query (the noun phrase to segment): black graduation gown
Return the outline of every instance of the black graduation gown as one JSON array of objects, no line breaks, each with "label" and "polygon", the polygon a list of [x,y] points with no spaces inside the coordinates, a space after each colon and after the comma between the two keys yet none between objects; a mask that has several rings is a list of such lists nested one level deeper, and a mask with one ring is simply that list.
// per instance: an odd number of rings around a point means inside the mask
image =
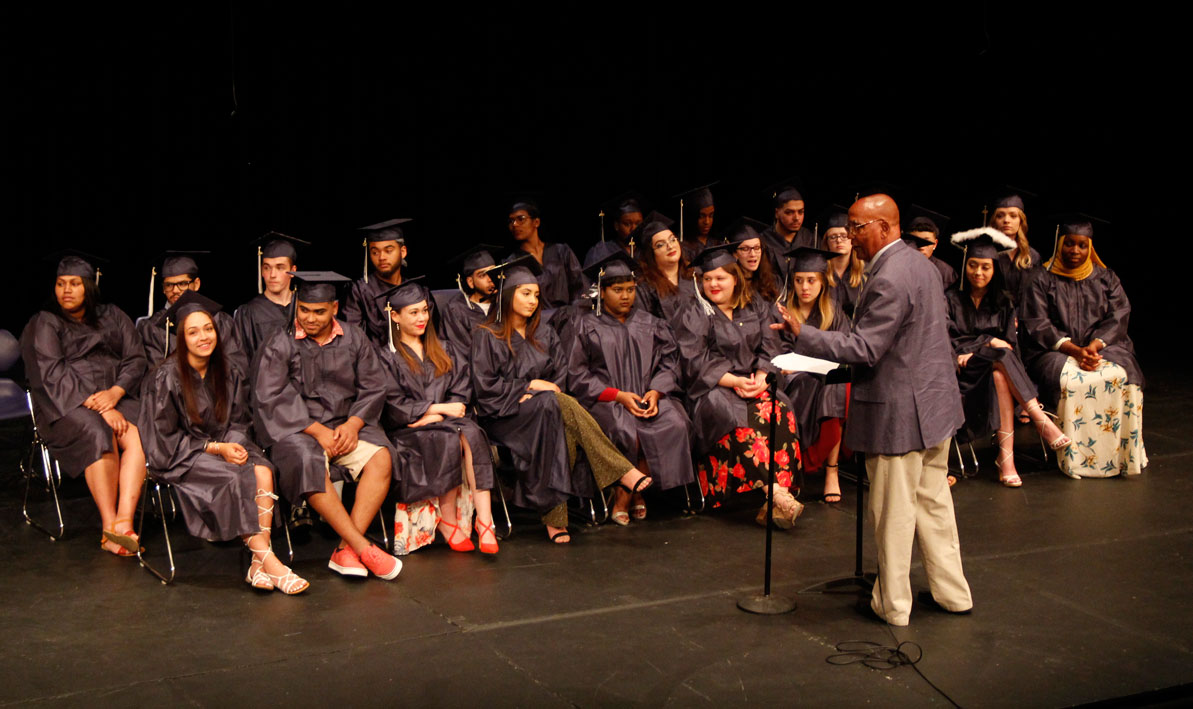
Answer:
[{"label": "black graduation gown", "polygon": [[670,323],[677,314],[690,304],[695,303],[696,297],[696,286],[691,278],[680,278],[677,284],[677,291],[669,295],[660,295],[657,289],[645,280],[640,281],[637,287],[636,306],[665,321]]},{"label": "black graduation gown", "polygon": [[[396,465],[399,501],[411,503],[441,496],[462,482],[462,457],[459,436],[464,435],[471,449],[477,489],[484,490],[494,487],[492,460],[489,440],[482,429],[471,417],[447,418],[443,421],[414,428],[407,426],[423,417],[432,404],[461,402],[467,405],[471,399],[471,381],[468,359],[451,343],[443,344],[454,365],[449,372],[437,377],[430,361],[425,362],[421,372],[413,371],[400,353],[383,348],[381,358],[391,382],[382,417],[382,425],[389,436],[400,462]],[[402,347],[417,360],[417,354],[396,340],[395,347]]]},{"label": "black graduation gown", "polygon": [[256,353],[268,338],[279,330],[286,330],[294,321],[294,299],[289,305],[281,306],[268,299],[264,294],[260,294],[242,305],[235,311],[234,318],[237,328],[241,347],[250,366],[246,370],[251,377],[256,370],[251,365]]},{"label": "black graduation gown", "polygon": [[681,243],[681,248],[684,261],[689,264],[695,263],[696,258],[708,245],[715,245],[710,234],[703,243],[696,239],[684,239]]},{"label": "black graduation gown", "polygon": [[861,284],[855,287],[849,284],[850,271],[848,268],[836,282],[834,296],[838,305],[846,316],[851,318],[861,290]]},{"label": "black graduation gown", "polygon": [[[229,366],[226,387],[228,411],[223,421],[216,418],[211,378],[203,379],[193,370],[189,371],[201,424],[193,422],[187,412],[176,360],[170,358],[155,369],[146,383],[138,425],[148,465],[156,477],[173,485],[188,534],[205,539],[227,540],[258,533],[259,527],[257,503],[266,508],[273,502],[265,498],[255,500],[257,487],[254,466],[261,465],[274,469],[252,438],[248,380],[236,365]],[[216,455],[205,453],[204,448],[209,441],[240,443],[250,454],[245,465],[235,465]]]},{"label": "black graduation gown", "polygon": [[[561,307],[574,301],[584,289],[584,279],[579,262],[575,254],[567,244],[557,243],[545,243],[543,251],[542,273],[539,277],[541,308],[550,309]],[[506,260],[518,257],[528,252],[518,250],[508,255]]]},{"label": "black graduation gown", "polygon": [[958,275],[956,270],[951,266],[935,256],[930,256],[929,260],[939,273],[942,281],[943,288],[947,290],[953,287],[958,282]]},{"label": "black graduation gown", "polygon": [[[465,298],[463,293],[457,291],[448,296],[440,309],[440,322],[438,330],[442,340],[454,344],[461,353],[468,353],[471,346],[471,334],[475,327],[486,321],[489,315],[480,305]],[[495,306],[495,302],[489,305],[490,309]]]},{"label": "black graduation gown", "polygon": [[[821,420],[832,418],[845,418],[849,388],[844,383],[826,384],[824,376],[803,372],[787,376],[785,391],[789,398],[797,421],[801,445],[813,446],[819,438]],[[827,330],[833,332],[850,333],[850,320],[840,309],[838,303],[834,301],[834,317]],[[814,306],[808,319],[802,326],[820,329],[822,319],[818,307]],[[787,351],[795,351],[795,338],[786,330],[782,330],[780,339]]]},{"label": "black graduation gown", "polygon": [[[709,452],[719,439],[736,428],[750,426],[748,415],[751,402],[741,398],[733,391],[718,384],[725,372],[747,377],[760,369],[766,372],[779,373],[770,360],[782,352],[779,336],[762,320],[759,308],[753,305],[734,310],[732,321],[714,307],[713,314],[707,314],[698,301],[679,313],[673,325],[680,354],[680,362],[688,386],[687,403],[694,429],[694,437],[699,454]],[[777,395],[783,405],[791,407],[780,381]]]},{"label": "black graduation gown", "polygon": [[1135,355],[1133,343],[1127,332],[1131,306],[1119,279],[1112,270],[1095,265],[1092,274],[1084,280],[1077,281],[1042,270],[1031,279],[1020,307],[1020,330],[1023,335],[1023,358],[1030,374],[1051,403],[1055,403],[1059,395],[1060,374],[1068,356],[1052,349],[1061,338],[1068,337],[1078,346],[1085,346],[1096,337],[1107,344],[1100,354],[1103,358],[1121,366],[1126,370],[1129,383],[1144,387],[1145,381]]},{"label": "black graduation gown", "polygon": [[1014,265],[1012,258],[1012,251],[1000,252],[997,256],[997,266],[1001,273],[1007,291],[1016,305],[1022,301],[1031,280],[1043,271],[1041,255],[1033,248],[1029,247],[1029,253],[1032,264],[1026,269],[1020,269]]},{"label": "black graduation gown", "polygon": [[144,351],[133,324],[126,314],[112,304],[100,304],[97,308],[98,326],[94,328],[48,311],[36,312],[19,339],[39,430],[64,473],[76,477],[104,454],[113,451],[113,431],[98,413],[84,407],[83,402],[94,393],[118,385],[127,392],[117,404],[117,410],[134,426],[138,420],[140,387],[146,371]]},{"label": "black graduation gown", "polygon": [[566,441],[559,404],[553,393],[540,391],[524,402],[519,402],[532,378],[551,381],[562,387],[566,384],[567,355],[553,330],[540,326],[536,334],[541,350],[528,343],[514,331],[511,336],[512,353],[507,344],[483,326],[474,329],[471,352],[472,382],[478,417],[491,440],[509,450],[518,474],[513,500],[520,506],[547,512],[573,495],[594,496],[595,488],[591,475],[575,474],[569,469]]},{"label": "black graduation gown", "polygon": [[[180,323],[172,323],[168,333],[165,328],[166,309],[162,309],[150,316],[139,320],[135,325],[144,347],[148,365],[151,369],[162,362],[167,356],[167,346],[171,353],[176,345],[177,328]],[[233,318],[222,310],[213,317],[217,331],[221,348],[226,359],[244,372],[248,371],[249,359],[240,342],[239,328]]]},{"label": "black graduation gown", "polygon": [[760,235],[760,240],[767,251],[776,277],[780,283],[784,282],[790,272],[790,259],[783,255],[787,252],[798,247],[818,248],[817,239],[813,232],[802,226],[790,243],[777,233],[773,225],[764,230]]},{"label": "black graduation gown", "polygon": [[[570,348],[568,371],[568,389],[600,425],[607,436],[631,462],[645,456],[652,476],[661,489],[669,489],[694,481],[694,470],[691,457],[691,424],[680,400],[678,349],[671,329],[666,322],[636,307],[631,310],[624,324],[606,313],[587,312],[579,318]],[[657,415],[649,419],[636,418],[618,402],[600,402],[599,397],[608,388],[628,391],[641,396],[651,389],[660,392]]]},{"label": "black graduation gown", "polygon": [[[965,426],[962,432],[962,439],[972,440],[989,434],[998,429],[1000,412],[992,374],[995,363],[1001,362],[1011,383],[1027,401],[1037,396],[1036,388],[1027,373],[1018,353],[1019,347],[1016,336],[1015,308],[1010,296],[1003,292],[989,293],[983,297],[979,308],[975,308],[968,293],[952,289],[946,293],[949,334],[955,355],[972,354],[965,367],[959,368],[957,376],[965,413]],[[991,347],[987,345],[994,338],[1002,339],[1012,346],[1012,350]]]},{"label": "black graduation gown", "polygon": [[367,284],[362,278],[353,281],[341,304],[339,311],[339,318],[361,329],[372,343],[380,347],[388,347],[389,335],[388,327],[389,319],[384,308],[385,304],[379,296],[394,286],[383,281],[375,272],[370,274]]},{"label": "black graduation gown", "polygon": [[[365,422],[358,439],[390,449],[391,461],[397,460],[392,447],[378,423],[388,390],[387,378],[375,348],[367,340],[362,331],[349,323],[341,323],[343,333],[321,347],[311,338],[296,339],[295,335],[282,331],[271,335],[256,357],[256,374],[252,393],[254,428],[262,443],[269,448],[269,458],[276,465],[278,490],[293,504],[300,504],[304,495],[325,491],[325,453],[314,437],[302,432],[315,421],[333,429],[355,415]],[[332,464],[332,480],[343,479],[343,470]]]}]

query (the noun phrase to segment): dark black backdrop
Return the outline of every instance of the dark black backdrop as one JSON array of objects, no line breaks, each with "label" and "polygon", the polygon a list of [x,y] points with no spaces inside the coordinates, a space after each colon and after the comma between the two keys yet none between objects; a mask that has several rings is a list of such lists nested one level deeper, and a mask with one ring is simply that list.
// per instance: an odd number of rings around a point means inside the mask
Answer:
[{"label": "dark black backdrop", "polygon": [[637,187],[674,216],[673,193],[717,178],[720,223],[739,214],[767,217],[764,185],[793,173],[805,178],[813,215],[830,200],[847,200],[853,183],[878,179],[898,184],[902,201],[917,201],[952,216],[955,229],[978,226],[982,205],[1003,185],[1012,184],[1040,195],[1029,208],[1032,243],[1043,253],[1051,248],[1051,211],[1076,207],[1109,220],[1118,239],[1097,242],[1106,259],[1122,274],[1137,308],[1164,296],[1145,286],[1143,262],[1126,245],[1116,138],[1131,107],[1106,95],[1124,88],[1123,60],[1134,53],[1116,20],[1084,14],[1078,4],[1042,11],[1034,5],[962,3],[932,10],[792,3],[775,10],[740,2],[705,15],[684,6],[558,6],[550,11],[504,5],[473,11],[449,2],[388,10],[204,4],[194,6],[70,11],[59,8],[13,10],[7,23],[10,120],[7,165],[14,180],[3,281],[4,327],[17,330],[50,289],[52,265],[38,259],[53,248],[72,245],[112,258],[102,283],[104,294],[135,317],[143,314],[151,256],[163,248],[208,248],[203,291],[233,306],[255,293],[252,238],[272,228],[317,242],[300,264],[360,275],[361,252],[352,228],[396,216],[412,216],[410,272],[426,272],[446,287],[445,258],[475,240],[504,243],[505,193],[526,188],[543,192],[547,237],[568,242],[581,254],[597,236],[597,205],[622,189]]}]

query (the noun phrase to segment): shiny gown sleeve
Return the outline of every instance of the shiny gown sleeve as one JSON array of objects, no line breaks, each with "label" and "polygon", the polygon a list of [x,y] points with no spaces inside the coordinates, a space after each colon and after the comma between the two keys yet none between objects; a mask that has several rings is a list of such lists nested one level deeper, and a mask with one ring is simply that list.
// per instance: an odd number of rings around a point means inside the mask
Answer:
[{"label": "shiny gown sleeve", "polygon": [[664,395],[672,396],[679,394],[680,384],[680,375],[679,352],[673,330],[665,321],[660,321],[654,331],[654,353],[647,390],[654,390]]},{"label": "shiny gown sleeve", "polygon": [[193,435],[184,418],[186,416],[177,371],[171,367],[172,362],[157,368],[147,384],[142,399],[138,424],[148,467],[160,473],[171,471],[184,472],[192,467],[199,456],[205,455],[204,448],[210,438]]},{"label": "shiny gown sleeve", "polygon": [[504,343],[486,328],[478,327],[473,331],[471,353],[471,377],[478,415],[486,417],[505,417],[517,413],[521,396],[527,393],[528,379],[515,376],[513,357]]},{"label": "shiny gown sleeve", "polygon": [[301,369],[299,356],[292,343],[293,336],[281,330],[266,340],[257,357],[255,382],[252,389],[253,419],[256,433],[267,447],[273,445],[288,435],[302,431],[311,424],[316,422],[312,417],[296,383]]},{"label": "shiny gown sleeve", "polygon": [[125,390],[126,394],[134,398],[138,397],[141,385],[147,370],[147,362],[141,339],[129,317],[120,310],[113,308],[113,323],[118,330],[121,344],[120,360],[116,375],[116,385]]},{"label": "shiny gown sleeve", "polygon": [[680,362],[685,380],[689,383],[688,396],[693,399],[698,398],[715,389],[723,375],[732,371],[731,363],[717,351],[711,336],[710,316],[706,315],[699,304],[694,304],[681,311],[675,321],[675,334],[678,347],[681,353]]},{"label": "shiny gown sleeve", "polygon": [[20,342],[27,375],[32,389],[41,388],[45,395],[39,398],[39,404],[50,403],[49,407],[39,406],[38,416],[45,419],[41,423],[53,423],[81,405],[95,391],[89,391],[90,387],[67,362],[61,346],[59,323],[54,322],[57,316],[46,312],[38,312],[32,319],[22,335]]}]

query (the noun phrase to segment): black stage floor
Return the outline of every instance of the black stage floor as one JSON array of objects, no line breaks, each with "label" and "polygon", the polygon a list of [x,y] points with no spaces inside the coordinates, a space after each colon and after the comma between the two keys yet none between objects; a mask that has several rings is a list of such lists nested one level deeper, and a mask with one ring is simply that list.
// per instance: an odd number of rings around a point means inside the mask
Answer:
[{"label": "black stage floor", "polygon": [[[852,595],[797,594],[803,588],[852,573],[855,517],[851,489],[840,506],[810,505],[795,531],[775,534],[775,591],[799,601],[794,614],[766,617],[743,613],[734,601],[761,588],[764,532],[750,521],[752,509],[688,518],[656,501],[650,519],[625,529],[610,525],[582,528],[568,547],[554,547],[530,521],[521,524],[496,559],[455,553],[440,545],[412,554],[396,582],[346,581],[325,569],[331,543],[318,535],[298,549],[297,569],[314,584],[305,596],[257,595],[239,579],[237,547],[182,541],[177,583],[165,588],[132,561],[98,551],[98,520],[82,486],[71,486],[67,538],[55,544],[22,522],[16,479],[0,493],[0,531],[3,535],[0,705],[130,706],[192,704],[199,706],[457,705],[480,701],[492,706],[948,705],[948,697],[961,706],[1063,706],[1125,698],[1127,704],[1185,704],[1193,695],[1193,615],[1181,589],[1193,587],[1192,428],[1181,413],[1193,390],[1188,379],[1155,373],[1147,394],[1146,439],[1151,467],[1138,478],[1074,481],[1023,457],[1040,451],[1028,428],[1019,432],[1020,472],[1032,471],[1019,491],[998,486],[988,451],[980,475],[954,488],[965,567],[977,603],[973,615],[956,617],[917,607],[907,628],[890,628],[858,616]],[[827,664],[838,643],[863,640],[891,646],[893,639],[917,643],[924,653],[917,667],[882,669]],[[925,589],[923,570],[916,565],[912,584]],[[873,571],[873,548],[867,535],[866,568]]]}]

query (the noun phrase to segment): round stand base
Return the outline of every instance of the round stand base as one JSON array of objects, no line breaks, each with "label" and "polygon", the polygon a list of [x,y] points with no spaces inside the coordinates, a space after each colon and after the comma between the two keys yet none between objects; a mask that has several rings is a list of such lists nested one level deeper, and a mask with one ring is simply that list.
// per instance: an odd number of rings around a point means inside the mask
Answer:
[{"label": "round stand base", "polygon": [[737,605],[741,610],[757,614],[770,615],[782,614],[794,611],[797,607],[795,601],[781,596],[768,596],[760,594],[739,600]]}]

